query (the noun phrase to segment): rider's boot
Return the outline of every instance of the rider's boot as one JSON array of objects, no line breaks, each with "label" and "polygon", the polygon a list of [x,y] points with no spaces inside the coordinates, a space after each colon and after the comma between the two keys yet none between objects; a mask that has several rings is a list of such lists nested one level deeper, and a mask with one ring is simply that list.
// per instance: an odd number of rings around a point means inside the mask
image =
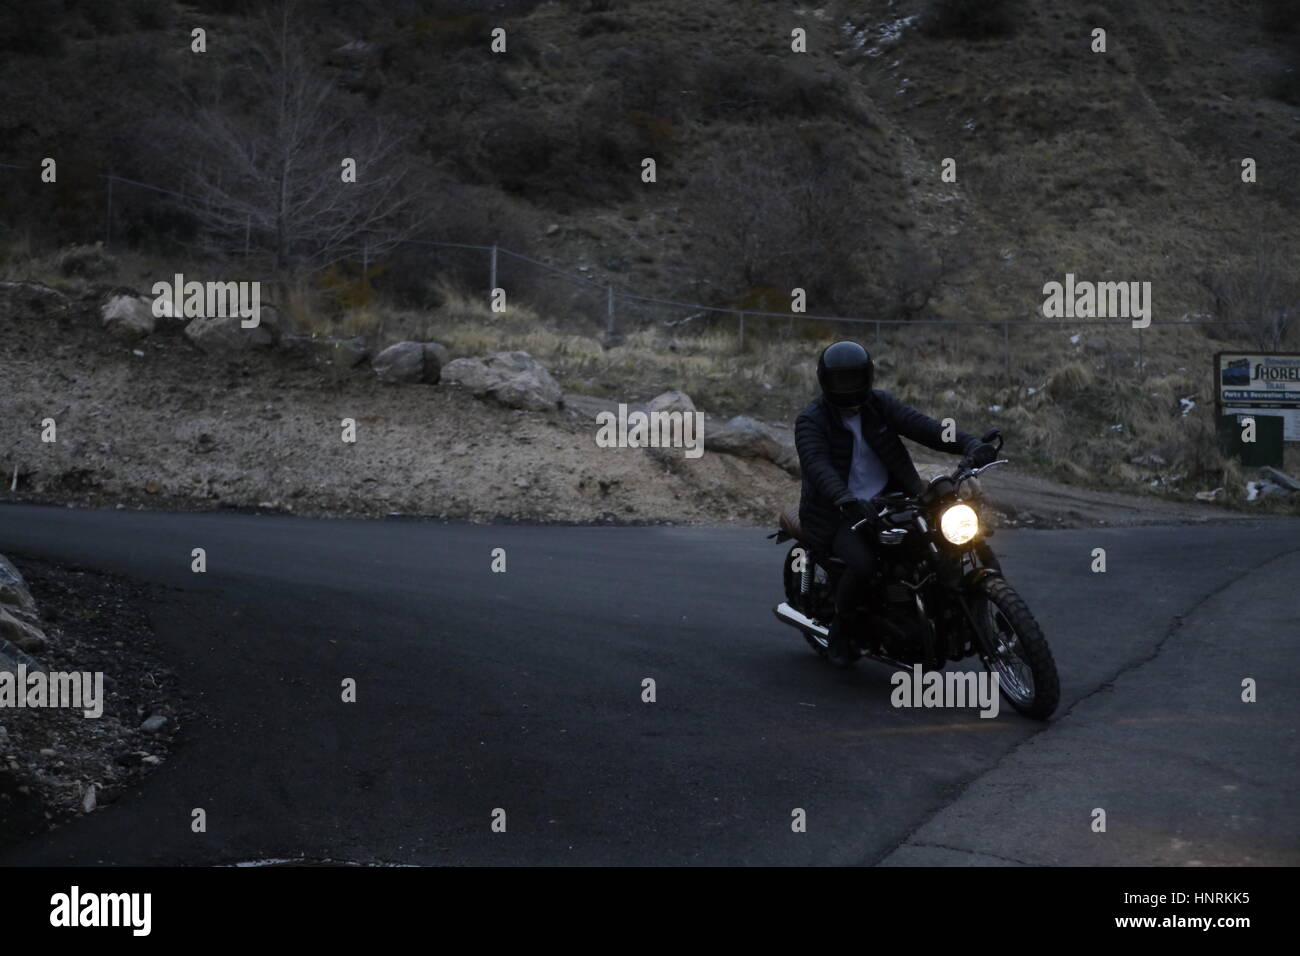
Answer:
[{"label": "rider's boot", "polygon": [[856,613],[837,612],[831,621],[828,638],[827,660],[834,666],[841,668],[849,667],[861,657],[862,653],[853,638],[861,623],[861,616]]}]

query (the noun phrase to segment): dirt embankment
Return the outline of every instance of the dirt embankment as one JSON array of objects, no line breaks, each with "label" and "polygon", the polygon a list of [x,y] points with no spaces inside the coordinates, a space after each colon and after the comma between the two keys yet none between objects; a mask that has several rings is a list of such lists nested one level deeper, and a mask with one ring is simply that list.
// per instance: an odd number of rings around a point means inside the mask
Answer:
[{"label": "dirt embankment", "polygon": [[[709,453],[690,460],[681,451],[599,448],[594,419],[582,411],[535,412],[506,409],[441,386],[384,386],[367,366],[338,370],[271,350],[219,356],[199,352],[175,329],[126,345],[105,337],[91,317],[26,320],[0,314],[5,389],[0,394],[0,421],[7,423],[0,450],[6,496],[86,503],[189,507],[266,507],[306,514],[379,515],[394,512],[473,520],[692,522],[764,521],[797,487],[788,474],[770,462]],[[54,419],[57,441],[41,442],[44,420]],[[344,418],[355,421],[355,442],[344,442]],[[650,396],[627,396],[633,404]]]},{"label": "dirt embankment", "polygon": [[[618,402],[571,395],[564,410],[541,412],[507,409],[445,386],[384,385],[365,363],[349,368],[275,348],[219,354],[201,352],[172,324],[143,339],[124,343],[105,334],[93,309],[82,307],[31,318],[12,308],[0,313],[4,389],[0,393],[2,497],[76,504],[187,508],[262,508],[296,513],[374,516],[395,513],[477,521],[728,523],[768,525],[777,509],[798,498],[798,481],[770,461],[711,452],[689,459],[682,450],[597,447],[595,413]],[[1214,506],[1094,491],[1065,486],[1005,469],[986,482],[1003,524],[1040,527],[1231,519],[1235,513]],[[951,467],[951,460],[920,452],[922,471]],[[355,421],[355,442],[344,441],[344,420]],[[651,397],[638,394],[621,398],[633,406]]]}]

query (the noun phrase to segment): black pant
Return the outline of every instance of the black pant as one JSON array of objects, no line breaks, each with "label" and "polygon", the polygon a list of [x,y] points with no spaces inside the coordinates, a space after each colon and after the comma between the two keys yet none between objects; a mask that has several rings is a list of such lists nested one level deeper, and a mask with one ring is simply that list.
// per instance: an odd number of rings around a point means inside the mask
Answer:
[{"label": "black pant", "polygon": [[874,531],[864,528],[857,532],[850,530],[850,523],[844,522],[837,530],[832,540],[831,553],[845,563],[846,568],[842,574],[836,595],[836,618],[851,616],[857,605],[861,602],[864,588],[868,582],[876,560],[874,552]]}]

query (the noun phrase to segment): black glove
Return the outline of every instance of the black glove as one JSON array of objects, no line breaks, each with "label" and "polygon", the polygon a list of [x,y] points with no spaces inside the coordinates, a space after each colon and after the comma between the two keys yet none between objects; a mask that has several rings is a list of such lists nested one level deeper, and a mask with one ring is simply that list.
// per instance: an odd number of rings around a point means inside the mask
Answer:
[{"label": "black glove", "polygon": [[851,527],[862,521],[866,521],[868,527],[873,526],[876,516],[861,501],[857,499],[843,503],[839,509],[842,517]]},{"label": "black glove", "polygon": [[972,445],[967,455],[973,467],[983,467],[997,459],[997,449],[991,443],[979,442]]}]

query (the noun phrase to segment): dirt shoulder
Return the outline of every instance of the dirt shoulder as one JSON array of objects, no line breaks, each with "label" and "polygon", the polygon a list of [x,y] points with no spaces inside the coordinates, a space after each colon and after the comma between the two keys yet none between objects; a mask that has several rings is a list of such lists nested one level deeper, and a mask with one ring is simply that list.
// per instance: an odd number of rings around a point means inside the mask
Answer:
[{"label": "dirt shoulder", "polygon": [[160,659],[147,612],[146,586],[115,575],[60,565],[29,556],[10,553],[39,609],[40,624],[48,642],[34,657],[46,673],[102,674],[101,715],[89,718],[81,710],[51,707],[0,708],[0,848],[12,845],[110,805],[166,759],[189,712],[170,667]]}]

